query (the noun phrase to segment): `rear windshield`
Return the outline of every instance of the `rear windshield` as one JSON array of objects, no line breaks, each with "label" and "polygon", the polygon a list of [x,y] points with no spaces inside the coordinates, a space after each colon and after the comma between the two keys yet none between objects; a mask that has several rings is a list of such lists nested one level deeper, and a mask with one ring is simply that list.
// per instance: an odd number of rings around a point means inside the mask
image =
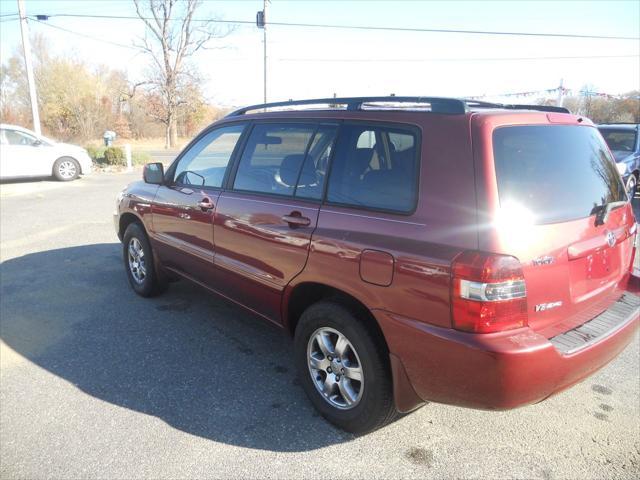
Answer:
[{"label": "rear windshield", "polygon": [[514,126],[497,128],[493,134],[494,159],[501,206],[512,205],[528,210],[537,224],[557,223],[587,217],[596,213],[604,203],[626,200],[626,195],[618,172],[608,150],[596,129],[584,126],[556,125],[538,126]]}]

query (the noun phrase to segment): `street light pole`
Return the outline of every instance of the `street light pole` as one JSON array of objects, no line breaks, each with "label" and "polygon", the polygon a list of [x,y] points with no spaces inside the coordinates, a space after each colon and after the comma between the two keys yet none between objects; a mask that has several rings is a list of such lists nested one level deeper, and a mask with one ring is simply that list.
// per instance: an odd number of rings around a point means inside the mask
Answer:
[{"label": "street light pole", "polygon": [[17,0],[20,19],[21,32],[27,77],[29,92],[32,113],[33,123],[33,128],[36,133],[40,135],[41,133],[40,122],[36,90],[32,64],[32,59],[27,20],[25,11],[24,0]]}]

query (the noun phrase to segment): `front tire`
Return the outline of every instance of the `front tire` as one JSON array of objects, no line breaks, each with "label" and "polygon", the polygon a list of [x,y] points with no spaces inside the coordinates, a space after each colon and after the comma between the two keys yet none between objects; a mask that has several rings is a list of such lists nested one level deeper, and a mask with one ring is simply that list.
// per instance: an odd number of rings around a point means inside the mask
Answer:
[{"label": "front tire", "polygon": [[358,434],[373,431],[392,421],[398,414],[393,399],[391,374],[386,349],[365,322],[346,306],[332,301],[321,301],[309,307],[302,315],[296,328],[294,342],[296,367],[302,386],[310,400],[323,417],[341,429]]},{"label": "front tire", "polygon": [[133,290],[139,295],[143,297],[150,297],[155,296],[163,292],[167,286],[166,280],[161,277],[156,270],[154,262],[153,252],[143,227],[138,223],[132,223],[127,228],[123,237],[123,258],[125,268],[129,282]]},{"label": "front tire", "polygon": [[70,157],[60,157],[54,164],[53,170],[53,174],[56,179],[60,181],[71,181],[77,179],[80,174],[81,169],[79,163],[74,159]]}]

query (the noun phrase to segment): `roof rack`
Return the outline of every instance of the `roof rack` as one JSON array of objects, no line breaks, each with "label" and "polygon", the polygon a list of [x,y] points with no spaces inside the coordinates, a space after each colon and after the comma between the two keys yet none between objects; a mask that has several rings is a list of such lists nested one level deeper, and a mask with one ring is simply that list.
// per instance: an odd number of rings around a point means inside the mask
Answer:
[{"label": "roof rack", "polygon": [[455,114],[463,114],[467,112],[466,103],[462,100],[454,98],[429,97],[377,96],[375,97],[340,97],[300,100],[296,101],[292,100],[280,102],[268,103],[253,105],[241,108],[227,115],[229,117],[237,116],[245,114],[249,111],[281,107],[287,107],[307,105],[328,105],[333,106],[346,105],[346,110],[351,111],[363,110],[362,107],[372,103],[405,103],[424,104],[430,106],[430,111],[434,113]]},{"label": "roof rack", "polygon": [[[238,109],[230,113],[227,117],[240,116],[255,110],[265,110],[273,108],[313,105],[324,105],[332,109],[342,106],[348,111],[354,111],[363,110],[376,104],[397,104],[401,103],[422,104],[429,107],[429,112],[444,114],[466,114],[470,109],[488,109],[531,110],[562,113],[571,113],[568,109],[562,107],[539,105],[507,104],[493,103],[468,99],[437,97],[378,96],[374,97],[339,97],[299,100],[293,100],[252,105]],[[393,105],[381,108],[394,109]]]}]

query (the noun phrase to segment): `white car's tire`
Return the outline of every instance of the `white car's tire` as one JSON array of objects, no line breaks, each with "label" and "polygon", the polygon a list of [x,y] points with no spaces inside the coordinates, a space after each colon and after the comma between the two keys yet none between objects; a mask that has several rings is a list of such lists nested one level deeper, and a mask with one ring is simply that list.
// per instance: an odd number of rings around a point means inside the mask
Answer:
[{"label": "white car's tire", "polygon": [[80,174],[81,168],[79,164],[76,160],[71,157],[61,157],[54,163],[53,170],[53,175],[57,180],[62,181],[71,181],[76,179]]}]

